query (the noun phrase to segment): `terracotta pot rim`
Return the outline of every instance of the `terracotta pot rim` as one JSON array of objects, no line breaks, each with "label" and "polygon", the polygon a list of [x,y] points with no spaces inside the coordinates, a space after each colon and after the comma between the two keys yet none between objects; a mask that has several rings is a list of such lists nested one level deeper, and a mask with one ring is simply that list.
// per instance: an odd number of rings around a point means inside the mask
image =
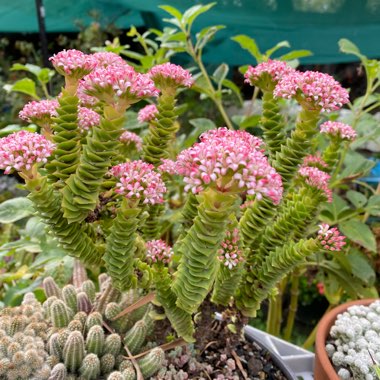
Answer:
[{"label": "terracotta pot rim", "polygon": [[325,315],[322,318],[318,325],[317,330],[315,345],[315,355],[319,358],[319,362],[324,369],[328,372],[334,373],[333,377],[329,377],[329,380],[339,380],[339,378],[335,371],[334,367],[332,365],[325,349],[326,340],[329,334],[330,330],[336,319],[338,314],[345,312],[349,307],[356,305],[362,305],[366,306],[379,299],[373,298],[370,299],[364,299],[346,302],[346,303],[339,305],[331,310]]}]

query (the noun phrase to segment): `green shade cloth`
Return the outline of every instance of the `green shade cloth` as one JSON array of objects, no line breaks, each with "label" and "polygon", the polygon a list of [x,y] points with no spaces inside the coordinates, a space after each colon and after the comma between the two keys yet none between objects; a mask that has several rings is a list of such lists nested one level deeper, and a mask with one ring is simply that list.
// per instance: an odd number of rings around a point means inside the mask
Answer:
[{"label": "green shade cloth", "polygon": [[[256,39],[260,49],[264,51],[282,40],[288,40],[293,49],[310,49],[315,55],[301,59],[301,63],[335,63],[356,60],[353,56],[340,54],[337,43],[340,38],[348,38],[358,45],[363,53],[370,57],[380,57],[380,0],[218,0],[216,6],[197,20],[194,26],[195,32],[206,26],[220,24],[226,25],[227,29],[219,32],[210,47],[205,53],[205,61],[209,63],[225,62],[231,65],[240,65],[248,63],[254,63],[249,54],[240,49],[236,43],[229,39],[238,34],[246,34]],[[114,21],[119,27],[128,29],[130,25],[162,28],[165,24],[160,20],[168,15],[157,7],[163,4],[172,5],[182,11],[201,2],[188,0],[60,0],[44,0],[46,12],[46,26],[48,32],[75,31],[74,20],[80,19],[85,23],[91,22],[87,12],[92,9],[98,10],[101,16],[99,21],[103,23]],[[37,32],[38,28],[34,0],[1,0],[0,5],[0,32]],[[280,53],[286,53],[286,48]]]}]

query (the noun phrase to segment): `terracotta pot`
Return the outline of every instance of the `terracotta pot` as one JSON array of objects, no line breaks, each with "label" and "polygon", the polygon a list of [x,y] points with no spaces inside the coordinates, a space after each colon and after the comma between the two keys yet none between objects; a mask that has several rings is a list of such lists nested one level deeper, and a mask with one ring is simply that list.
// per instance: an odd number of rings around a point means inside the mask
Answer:
[{"label": "terracotta pot", "polygon": [[340,380],[325,350],[326,340],[329,335],[331,328],[335,322],[337,315],[346,311],[348,307],[355,305],[362,305],[366,306],[377,300],[375,299],[365,299],[361,300],[358,300],[345,303],[336,307],[323,316],[318,325],[316,336],[315,349],[315,357],[314,380]]}]

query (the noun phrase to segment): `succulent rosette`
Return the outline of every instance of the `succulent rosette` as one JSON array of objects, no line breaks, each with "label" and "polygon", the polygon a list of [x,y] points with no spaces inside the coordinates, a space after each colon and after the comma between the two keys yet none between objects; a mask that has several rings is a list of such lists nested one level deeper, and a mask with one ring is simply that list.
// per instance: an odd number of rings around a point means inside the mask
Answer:
[{"label": "succulent rosette", "polygon": [[185,190],[199,193],[207,187],[212,187],[223,193],[246,193],[250,195],[254,195],[259,199],[267,195],[276,205],[280,202],[282,195],[282,181],[280,175],[269,165],[268,161],[261,148],[262,141],[244,131],[232,131],[225,128],[220,128],[202,134],[199,142],[179,154],[177,158],[177,172],[183,176],[186,184]]},{"label": "succulent rosette", "polygon": [[124,145],[128,145],[128,146],[132,144],[136,147],[137,151],[141,151],[142,149],[142,140],[140,136],[135,133],[128,131],[124,131],[126,132],[123,132],[119,139]]},{"label": "succulent rosette", "polygon": [[168,245],[162,240],[151,240],[153,241],[148,241],[146,244],[147,253],[146,254],[148,259],[149,259],[154,263],[168,263],[170,262],[173,255],[173,251],[171,247]]},{"label": "succulent rosette", "polygon": [[235,267],[241,262],[243,261],[243,252],[239,244],[240,238],[238,229],[236,227],[231,231],[227,231],[226,234],[225,239],[222,241],[221,246],[218,251],[218,259],[223,265],[229,269],[233,269]]},{"label": "succulent rosette", "polygon": [[332,191],[329,187],[329,182],[330,178],[331,178],[329,174],[321,170],[316,167],[306,166],[301,166],[298,172],[300,176],[304,180],[307,185],[320,191],[322,195],[326,198],[328,202],[332,202]]},{"label": "succulent rosette", "polygon": [[81,85],[85,93],[111,105],[118,105],[124,108],[144,98],[157,96],[159,92],[148,75],[137,73],[132,66],[126,64],[121,65],[102,67],[98,67],[88,75],[84,77]]},{"label": "succulent rosette", "polygon": [[163,90],[171,88],[184,87],[190,87],[193,85],[194,81],[191,74],[188,70],[184,69],[180,66],[168,62],[163,64],[157,65],[152,68],[151,69],[148,74],[154,82],[157,87]]},{"label": "succulent rosette", "polygon": [[349,125],[341,122],[333,121],[328,121],[320,125],[320,132],[324,134],[326,134],[333,138],[336,138],[340,140],[353,141],[357,136],[357,134],[353,128]]},{"label": "succulent rosette", "polygon": [[59,73],[67,78],[78,80],[82,78],[89,73],[96,67],[97,61],[95,60],[93,55],[87,55],[80,51],[73,49],[68,50],[64,50],[50,57],[52,64],[57,71]]},{"label": "succulent rosette", "polygon": [[79,107],[78,110],[78,126],[81,132],[83,133],[88,130],[95,126],[99,125],[101,120],[100,115],[96,112],[88,108],[84,107]]},{"label": "succulent rosette", "polygon": [[55,145],[48,140],[43,136],[37,133],[33,133],[22,130],[11,134],[6,137],[0,139],[0,167],[6,174],[10,173],[12,169],[27,175],[31,173],[33,167],[37,164],[41,164],[46,163],[48,158],[53,152]]},{"label": "succulent rosette", "polygon": [[300,105],[307,110],[319,112],[331,112],[339,109],[345,104],[349,102],[349,96],[348,91],[341,86],[334,78],[327,74],[313,71],[309,71],[303,72],[295,71],[282,77],[274,89],[274,94],[276,97],[289,99],[293,98],[297,100]]},{"label": "succulent rosette", "polygon": [[57,109],[59,105],[58,101],[54,99],[55,100],[50,100],[32,101],[26,104],[23,108],[19,113],[19,116],[22,120],[42,126],[46,125],[51,123],[52,119],[57,116]]},{"label": "succulent rosette", "polygon": [[122,195],[128,199],[136,201],[141,200],[143,204],[155,204],[163,202],[163,196],[166,191],[165,185],[161,178],[161,175],[154,170],[154,166],[140,160],[136,161],[133,161],[117,165],[111,168],[110,173],[118,179],[115,190],[115,192]]},{"label": "succulent rosette", "polygon": [[286,62],[268,59],[270,60],[261,63],[254,67],[253,66],[249,66],[245,74],[244,73],[245,82],[258,87],[265,91],[272,91],[280,79],[286,75],[293,73],[295,70],[286,63]]},{"label": "succulent rosette", "polygon": [[156,105],[152,104],[150,105],[148,105],[141,109],[138,113],[138,120],[140,123],[149,122],[155,119],[159,111],[158,110]]}]

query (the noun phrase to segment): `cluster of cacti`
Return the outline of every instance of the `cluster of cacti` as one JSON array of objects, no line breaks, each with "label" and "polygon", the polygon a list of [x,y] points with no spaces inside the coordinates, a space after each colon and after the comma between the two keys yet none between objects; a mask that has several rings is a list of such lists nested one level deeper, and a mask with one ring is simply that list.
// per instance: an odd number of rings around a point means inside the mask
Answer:
[{"label": "cluster of cacti", "polygon": [[45,348],[45,343],[47,338],[48,324],[45,320],[43,307],[36,299],[33,293],[27,293],[21,306],[12,308],[5,308],[0,311],[0,379],[9,380],[25,379],[46,380],[50,378],[51,367],[48,361],[48,354]]},{"label": "cluster of cacti", "polygon": [[[87,350],[86,341],[101,332],[86,330],[84,324],[72,319],[76,313],[98,311],[111,327],[124,334],[132,354],[140,349],[143,339],[138,338],[146,328],[144,318],[131,326],[121,318],[113,319],[120,309],[114,298],[133,288],[155,291],[156,296],[177,334],[192,342],[194,330],[193,316],[210,293],[212,301],[220,305],[229,305],[234,296],[238,307],[245,316],[255,316],[262,300],[273,294],[276,283],[314,253],[341,249],[342,245],[335,232],[323,226],[316,237],[315,215],[321,202],[331,200],[330,173],[338,155],[337,148],[342,141],[353,139],[355,132],[336,122],[321,129],[332,141],[325,153],[327,164],[317,160],[304,160],[313,151],[321,112],[335,110],[348,102],[348,93],[330,75],[314,72],[298,72],[282,62],[268,61],[248,70],[245,75],[248,82],[264,90],[262,127],[265,141],[245,131],[220,128],[202,133],[198,142],[179,153],[174,161],[172,145],[178,127],[176,106],[178,89],[193,85],[191,74],[180,66],[169,63],[153,66],[147,74],[140,74],[114,53],[97,53],[88,55],[70,49],[52,57],[53,66],[65,77],[65,86],[58,101],[51,100],[53,110],[40,102],[26,106],[22,115],[40,125],[43,135],[22,131],[2,139],[0,146],[0,166],[7,174],[14,168],[24,180],[35,209],[66,252],[90,265],[100,266],[104,264],[112,282],[104,288],[102,297],[94,300],[92,287],[51,289],[46,307],[56,329],[74,329],[70,345],[81,344],[79,362],[70,362],[62,345],[58,370],[66,360],[71,372],[90,378],[103,371],[93,355],[104,354],[97,344],[89,344],[96,353]],[[183,200],[183,227],[172,249],[160,240],[168,188],[183,178],[187,199],[181,195],[177,199]],[[123,130],[125,111],[138,101],[158,96],[157,107],[152,104],[140,111],[141,118],[151,124],[143,141]],[[288,136],[278,106],[278,98],[294,98],[301,106],[295,127]],[[130,160],[124,145],[127,140],[142,149],[141,160]],[[160,355],[156,354],[140,364],[143,368]]]},{"label": "cluster of cacti", "polygon": [[[60,289],[51,277],[45,279],[43,285],[48,298],[43,305],[44,310],[50,321],[51,325],[47,339],[48,362],[52,368],[50,380],[73,379],[93,380],[100,379],[136,379],[136,371],[131,360],[127,359],[128,352],[133,355],[140,353],[146,345],[146,339],[153,333],[154,321],[148,316],[151,309],[148,304],[119,318],[119,314],[139,297],[138,291],[132,290],[124,295],[112,288],[109,279],[103,275],[100,279],[101,292],[97,293],[94,283],[89,280],[84,281],[78,289],[71,285],[67,285]],[[159,348],[155,348],[136,362],[144,378],[148,378],[160,368],[164,359],[164,352]]]}]

